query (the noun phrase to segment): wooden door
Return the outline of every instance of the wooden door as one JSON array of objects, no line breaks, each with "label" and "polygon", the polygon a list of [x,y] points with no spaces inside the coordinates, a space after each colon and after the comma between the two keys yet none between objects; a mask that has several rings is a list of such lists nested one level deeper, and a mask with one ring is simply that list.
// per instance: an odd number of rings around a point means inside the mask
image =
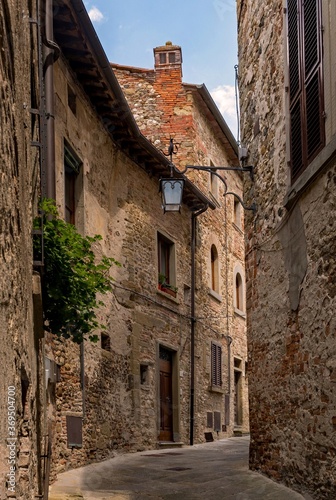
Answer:
[{"label": "wooden door", "polygon": [[242,418],[241,397],[241,372],[235,371],[234,372],[234,377],[235,395],[234,404],[235,402],[234,409],[234,424],[238,426],[242,426]]},{"label": "wooden door", "polygon": [[160,369],[160,429],[159,440],[164,441],[173,441],[173,422],[172,399],[172,352],[160,347],[159,371]]}]

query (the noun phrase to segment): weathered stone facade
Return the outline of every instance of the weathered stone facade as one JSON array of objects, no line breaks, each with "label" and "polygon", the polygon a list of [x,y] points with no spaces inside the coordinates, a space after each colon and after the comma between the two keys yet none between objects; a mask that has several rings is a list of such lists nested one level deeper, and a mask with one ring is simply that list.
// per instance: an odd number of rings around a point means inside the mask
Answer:
[{"label": "weathered stone facade", "polygon": [[[200,191],[186,179],[186,192],[181,213],[163,214],[159,189],[159,176],[169,176],[169,161],[140,134],[111,69],[106,69],[103,53],[95,41],[90,21],[78,15],[80,2],[71,3],[65,0],[60,3],[55,20],[55,39],[63,53],[54,67],[55,112],[56,199],[60,212],[64,216],[65,151],[69,149],[80,166],[74,190],[76,201],[75,223],[80,232],[87,235],[100,234],[103,240],[96,246],[97,256],[104,254],[114,257],[122,266],[111,271],[115,281],[114,293],[103,297],[104,305],[98,315],[108,328],[98,344],[87,342],[81,347],[49,337],[45,353],[60,371],[49,390],[49,416],[53,426],[53,474],[113,455],[114,450],[131,451],[157,447],[160,442],[190,443],[191,292],[191,211],[209,204],[212,208],[197,218],[196,263],[195,400],[194,442],[204,441],[206,432],[213,432],[214,438],[248,431],[244,289],[233,285],[238,276],[244,277],[243,219],[232,197],[222,198],[224,187],[207,173],[191,176]],[[173,124],[180,135],[175,141],[181,142],[176,161],[181,168],[185,163],[224,165],[238,164],[236,144],[221,117],[214,115],[215,108],[204,87],[182,86],[180,65],[175,86],[181,100],[176,103],[175,123],[163,99],[157,113],[154,102],[150,103],[153,120],[157,114],[165,115],[165,137],[154,138],[155,145],[166,149]],[[168,246],[172,280],[178,291],[168,294],[158,283],[160,245]],[[212,384],[211,363],[212,343],[221,348],[221,386]],[[163,382],[160,368],[168,360],[171,388],[168,417],[162,400]],[[242,195],[242,181],[237,173],[229,172],[224,174],[230,190]],[[168,431],[161,429],[162,418],[171,419]],[[108,108],[96,99],[112,97]],[[84,54],[87,64],[74,60]],[[218,252],[211,263],[212,247]],[[83,443],[71,442],[79,436]],[[70,43],[76,44],[77,56]],[[72,433],[74,425],[79,433]],[[184,105],[190,103],[187,112]],[[70,36],[65,32],[73,29]]]},{"label": "weathered stone facade", "polygon": [[41,382],[43,375],[43,360],[41,356],[41,342],[39,338],[38,319],[41,326],[40,292],[38,276],[33,275],[32,222],[36,209],[39,190],[39,150],[31,145],[31,140],[39,140],[38,117],[30,114],[30,108],[35,107],[38,99],[37,56],[37,26],[32,26],[29,19],[36,19],[35,4],[27,1],[5,0],[1,3],[0,18],[0,45],[1,49],[0,68],[0,133],[1,137],[0,156],[0,273],[1,277],[0,294],[0,336],[1,340],[0,361],[0,499],[13,498],[24,500],[33,499],[42,492],[41,453],[42,438],[45,432],[41,410]]},{"label": "weathered stone facade", "polygon": [[[310,2],[310,7],[321,4],[323,32],[323,78],[325,143],[301,174],[292,183],[290,165],[293,160],[290,145],[289,95],[290,85],[287,69],[288,64],[286,22],[288,8],[296,9],[296,2],[289,4],[279,0],[237,2],[238,14],[239,68],[242,140],[249,150],[249,163],[255,164],[255,182],[245,184],[245,196],[256,201],[258,208],[255,218],[247,217],[246,262],[251,439],[250,465],[277,480],[284,482],[301,491],[308,491],[314,498],[333,499],[336,495],[336,447],[335,344],[336,326],[334,317],[335,303],[335,185],[336,117],[335,72],[336,67],[335,42],[336,4],[330,1]],[[293,139],[292,149],[298,146]]]},{"label": "weathered stone facade", "polygon": [[[230,166],[238,165],[237,148],[234,138],[221,117],[204,85],[191,85],[182,83],[182,53],[180,47],[168,43],[154,49],[154,70],[111,64],[123,89],[140,129],[159,149],[166,151],[171,136],[177,145],[176,153],[173,157],[173,162],[178,169],[183,170],[187,165],[214,166]],[[239,308],[236,303],[236,293],[235,280],[238,271],[244,279],[244,250],[242,210],[235,217],[234,213],[237,208],[232,195],[223,198],[224,185],[218,178],[212,179],[208,172],[201,172],[190,169],[185,173],[202,191],[207,193],[216,202],[216,210],[207,212],[198,218],[198,225],[200,241],[199,252],[200,265],[199,272],[197,316],[207,319],[198,326],[198,340],[197,349],[204,360],[209,353],[209,334],[206,325],[233,339],[229,354],[227,342],[222,343],[225,359],[225,386],[231,389],[225,392],[230,394],[230,405],[226,403],[225,408],[230,407],[230,415],[226,416],[227,431],[231,434],[235,426],[244,432],[248,431],[248,408],[247,385],[245,380],[246,356],[245,331],[245,304]],[[210,396],[207,388],[210,384],[203,379],[199,384],[199,392],[197,408],[200,417],[206,413],[208,407],[214,411],[223,412],[222,404],[215,395]],[[214,244],[219,252],[220,274],[217,292],[213,290],[211,284],[211,248]],[[224,177],[228,187],[227,191],[242,195],[242,180],[237,173],[228,171],[216,171]],[[234,381],[235,377],[239,393],[240,405],[238,420],[242,425],[235,424],[234,403]],[[198,431],[200,437],[204,431],[201,425]],[[169,63],[171,54],[175,63]],[[234,361],[236,357],[236,370],[234,370]]]}]

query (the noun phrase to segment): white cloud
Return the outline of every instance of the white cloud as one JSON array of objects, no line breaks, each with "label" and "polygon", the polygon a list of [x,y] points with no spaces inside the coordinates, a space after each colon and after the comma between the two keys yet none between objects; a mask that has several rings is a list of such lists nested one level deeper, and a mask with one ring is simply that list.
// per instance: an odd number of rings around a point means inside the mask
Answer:
[{"label": "white cloud", "polygon": [[88,12],[88,14],[92,22],[101,22],[105,19],[103,14],[97,7],[93,6]]},{"label": "white cloud", "polygon": [[211,91],[211,95],[231,130],[235,138],[237,135],[237,124],[236,107],[235,90],[234,86],[226,85],[222,85],[217,87]]}]

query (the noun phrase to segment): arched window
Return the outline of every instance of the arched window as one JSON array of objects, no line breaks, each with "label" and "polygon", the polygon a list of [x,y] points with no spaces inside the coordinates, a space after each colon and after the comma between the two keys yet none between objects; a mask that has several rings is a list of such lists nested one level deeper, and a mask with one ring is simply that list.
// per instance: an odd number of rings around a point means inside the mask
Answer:
[{"label": "arched window", "polygon": [[235,289],[236,309],[241,310],[239,311],[244,311],[243,294],[243,281],[241,276],[239,272],[237,272],[235,279]]},{"label": "arched window", "polygon": [[212,290],[218,293],[219,293],[219,272],[218,253],[215,245],[211,245],[211,286]]}]

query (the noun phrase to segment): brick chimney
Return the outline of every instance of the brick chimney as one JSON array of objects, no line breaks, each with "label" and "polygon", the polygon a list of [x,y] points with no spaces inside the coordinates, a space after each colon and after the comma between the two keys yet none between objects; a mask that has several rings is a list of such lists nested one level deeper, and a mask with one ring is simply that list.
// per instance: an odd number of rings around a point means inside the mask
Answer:
[{"label": "brick chimney", "polygon": [[157,72],[157,77],[163,69],[166,73],[170,73],[172,79],[182,81],[182,55],[181,46],[173,45],[171,41],[167,41],[165,45],[154,48],[155,71]]}]

